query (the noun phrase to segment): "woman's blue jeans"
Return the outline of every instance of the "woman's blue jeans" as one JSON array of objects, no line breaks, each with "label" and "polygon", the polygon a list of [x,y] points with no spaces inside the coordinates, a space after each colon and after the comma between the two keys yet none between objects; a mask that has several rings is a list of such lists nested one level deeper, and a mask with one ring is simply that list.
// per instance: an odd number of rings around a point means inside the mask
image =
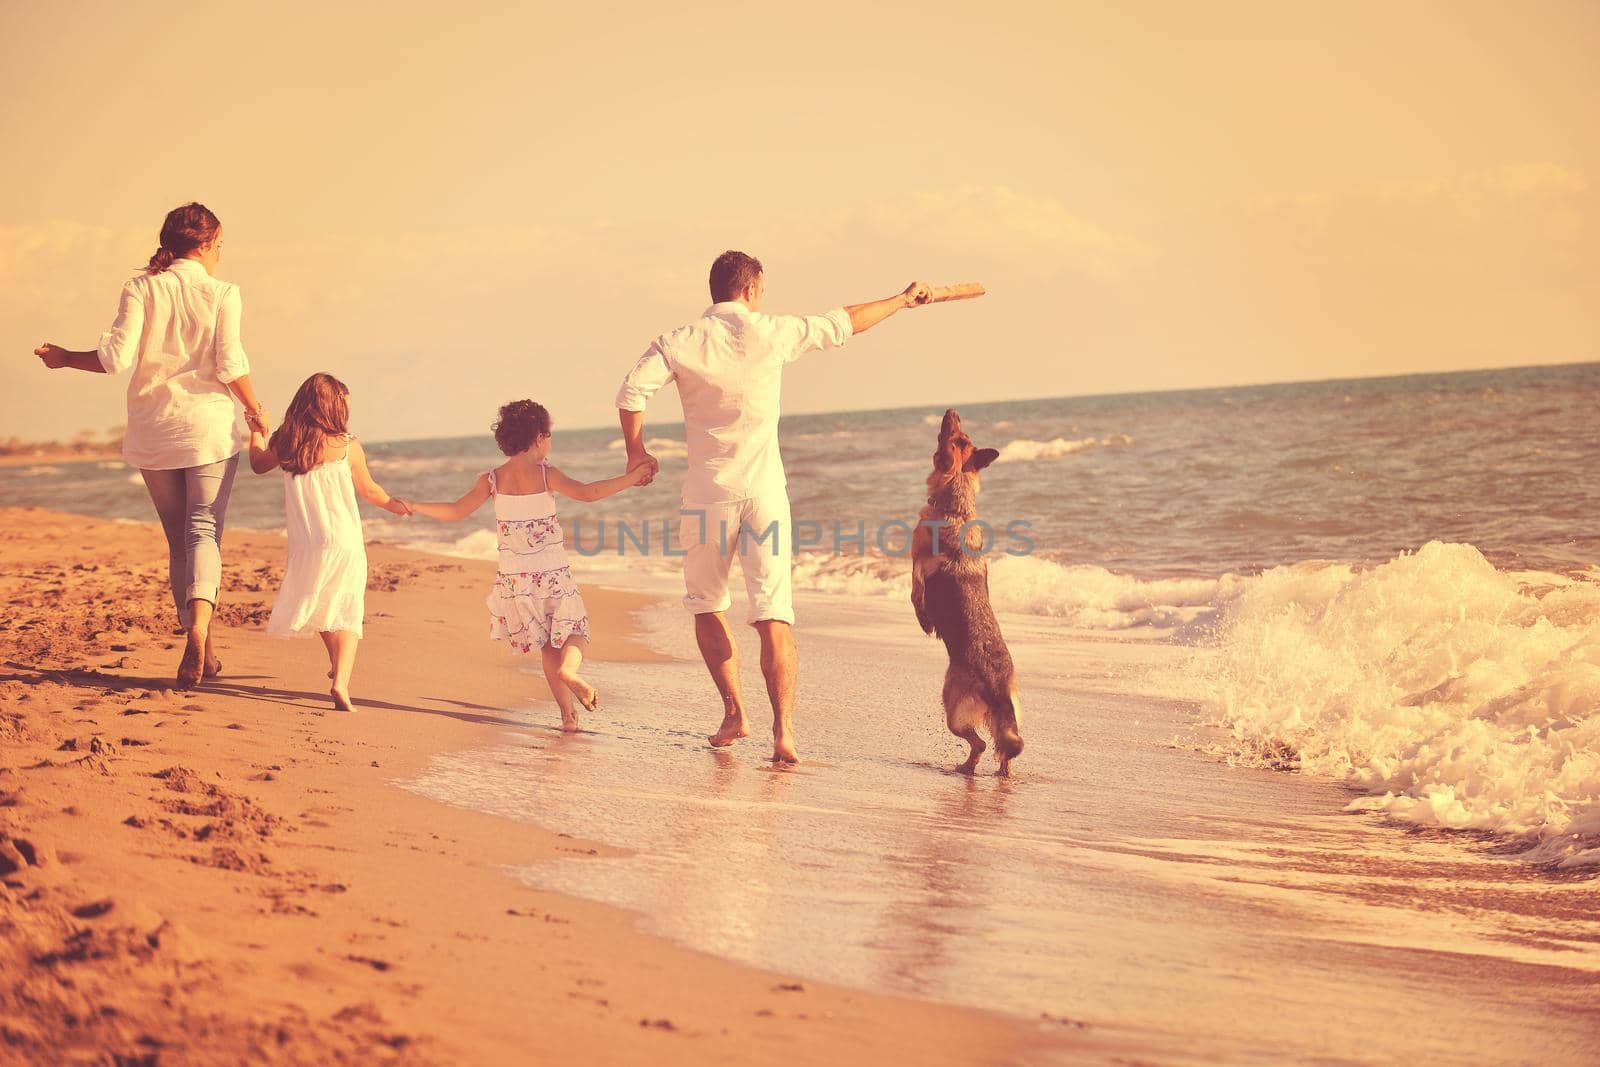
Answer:
[{"label": "woman's blue jeans", "polygon": [[197,467],[168,470],[141,469],[141,473],[161,522],[169,548],[169,573],[172,593],[182,628],[189,631],[193,621],[189,603],[198,599],[217,604],[221,577],[221,544],[225,515],[238,462],[237,454],[228,459]]}]

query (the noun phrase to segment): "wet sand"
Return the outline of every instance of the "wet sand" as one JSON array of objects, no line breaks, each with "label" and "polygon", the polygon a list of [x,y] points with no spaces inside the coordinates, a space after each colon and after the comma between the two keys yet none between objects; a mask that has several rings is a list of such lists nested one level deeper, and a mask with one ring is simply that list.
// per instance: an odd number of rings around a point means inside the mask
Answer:
[{"label": "wet sand", "polygon": [[[1047,617],[1003,617],[1021,685],[1026,748],[1009,779],[995,778],[992,753],[973,779],[952,772],[966,747],[947,733],[938,709],[944,654],[897,599],[800,596],[802,693],[797,711],[803,766],[777,774],[760,763],[768,727],[757,715],[750,741],[728,753],[706,753],[699,696],[707,686],[679,605],[670,602],[640,613],[644,636],[668,658],[615,665],[617,696],[580,737],[536,743],[507,733],[493,749],[440,755],[411,786],[436,798],[624,846],[628,853],[598,862],[541,861],[519,871],[530,884],[643,910],[647,928],[683,944],[852,986],[1083,1024],[1085,1034],[1137,1044],[1144,1060],[1164,1063],[1593,1064],[1600,1051],[1600,879],[1534,867],[1483,836],[1417,831],[1375,816],[1343,813],[1352,793],[1335,781],[1231,765],[1214,755],[1226,739],[1195,724],[1196,708],[1176,698],[1191,649],[1142,630],[1119,636],[1068,630]],[[752,643],[741,627],[747,697],[761,707]]]},{"label": "wet sand", "polygon": [[[1104,1062],[1140,1047],[1057,1019],[1028,1019],[855,990],[718,959],[641,932],[632,912],[529,886],[511,872],[561,858],[604,861],[618,850],[536,825],[436,803],[394,785],[422,774],[432,756],[502,745],[512,730],[527,747],[563,745],[543,684],[519,672],[505,648],[484,640],[481,602],[493,567],[373,546],[367,629],[353,688],[359,711],[345,716],[329,710],[320,642],[274,642],[260,631],[282,568],[281,538],[230,532],[218,644],[225,675],[199,692],[173,692],[168,679],[178,654],[159,532],[149,524],[110,523],[30,509],[0,509],[0,931],[0,1060],[30,1064],[697,1062]],[[641,596],[586,589],[596,628],[594,682],[616,693],[623,663],[661,660],[629,637]]]}]

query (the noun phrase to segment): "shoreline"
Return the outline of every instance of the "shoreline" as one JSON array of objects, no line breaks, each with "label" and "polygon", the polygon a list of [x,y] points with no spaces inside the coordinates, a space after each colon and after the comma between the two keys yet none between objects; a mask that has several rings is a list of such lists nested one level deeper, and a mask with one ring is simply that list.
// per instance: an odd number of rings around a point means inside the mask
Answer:
[{"label": "shoreline", "polygon": [[[282,538],[252,531],[230,532],[225,552],[228,580],[217,639],[225,676],[190,694],[168,688],[175,647],[161,536],[153,524],[88,520],[39,509],[0,509],[8,616],[1,631],[0,730],[7,744],[0,773],[0,923],[7,931],[0,995],[0,1043],[20,1062],[44,1063],[82,1054],[158,1057],[150,1062],[505,1062],[590,1060],[598,1048],[610,1062],[878,1061],[910,1055],[928,1063],[1009,1062],[1053,1054],[1098,1058],[1102,1037],[1060,1020],[1043,1022],[817,983],[725,961],[644,933],[625,910],[527,887],[503,870],[549,857],[615,854],[603,845],[427,799],[403,787],[436,755],[503,744],[514,729],[533,746],[565,744],[543,685],[514,670],[515,657],[481,635],[481,599],[494,565],[372,544],[367,631],[354,682],[357,714],[332,713],[319,686],[325,665],[316,642],[276,641],[258,631],[281,574]],[[653,598],[591,585],[594,677],[604,690],[605,661],[658,659],[634,641],[631,614]]]},{"label": "shoreline", "polygon": [[16,453],[0,454],[0,469],[36,465],[68,465],[92,462],[124,461],[120,447],[112,450],[89,452],[79,452],[66,449],[45,450],[33,453]]}]

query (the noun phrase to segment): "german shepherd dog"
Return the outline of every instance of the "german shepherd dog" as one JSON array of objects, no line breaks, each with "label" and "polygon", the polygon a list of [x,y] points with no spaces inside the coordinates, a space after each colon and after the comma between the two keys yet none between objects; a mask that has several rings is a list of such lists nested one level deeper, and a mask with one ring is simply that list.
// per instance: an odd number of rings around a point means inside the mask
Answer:
[{"label": "german shepherd dog", "polygon": [[970,744],[970,757],[957,769],[971,775],[986,747],[976,727],[985,725],[997,749],[1000,775],[1008,775],[1010,762],[1023,750],[1019,729],[1020,710],[1013,663],[989,602],[987,562],[978,552],[984,546],[983,530],[975,527],[966,530],[967,552],[957,540],[962,527],[977,518],[976,502],[981,472],[999,456],[994,448],[977,449],[962,428],[957,410],[945,411],[927,485],[928,497],[912,541],[912,604],[923,631],[943,639],[950,660],[943,686],[943,702],[949,729]]}]

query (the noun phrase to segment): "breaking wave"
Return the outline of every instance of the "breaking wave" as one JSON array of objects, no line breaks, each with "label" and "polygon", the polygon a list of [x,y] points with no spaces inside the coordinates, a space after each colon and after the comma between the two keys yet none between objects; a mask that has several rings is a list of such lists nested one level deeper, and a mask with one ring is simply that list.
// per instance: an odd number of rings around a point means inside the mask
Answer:
[{"label": "breaking wave", "polygon": [[998,461],[1006,462],[1043,460],[1063,457],[1090,448],[1133,444],[1133,438],[1126,434],[1116,434],[1104,438],[1086,437],[1078,439],[1056,438],[1049,441],[1040,441],[1025,439],[1012,440],[999,450]]},{"label": "breaking wave", "polygon": [[1188,678],[1195,696],[1232,735],[1235,757],[1245,762],[1341,777],[1363,793],[1348,810],[1376,811],[1419,826],[1492,832],[1524,839],[1534,861],[1571,867],[1600,865],[1600,583],[1583,577],[1499,572],[1471,545],[1434,542],[1367,571],[1336,564],[1278,567],[1240,583],[1220,607]]}]

